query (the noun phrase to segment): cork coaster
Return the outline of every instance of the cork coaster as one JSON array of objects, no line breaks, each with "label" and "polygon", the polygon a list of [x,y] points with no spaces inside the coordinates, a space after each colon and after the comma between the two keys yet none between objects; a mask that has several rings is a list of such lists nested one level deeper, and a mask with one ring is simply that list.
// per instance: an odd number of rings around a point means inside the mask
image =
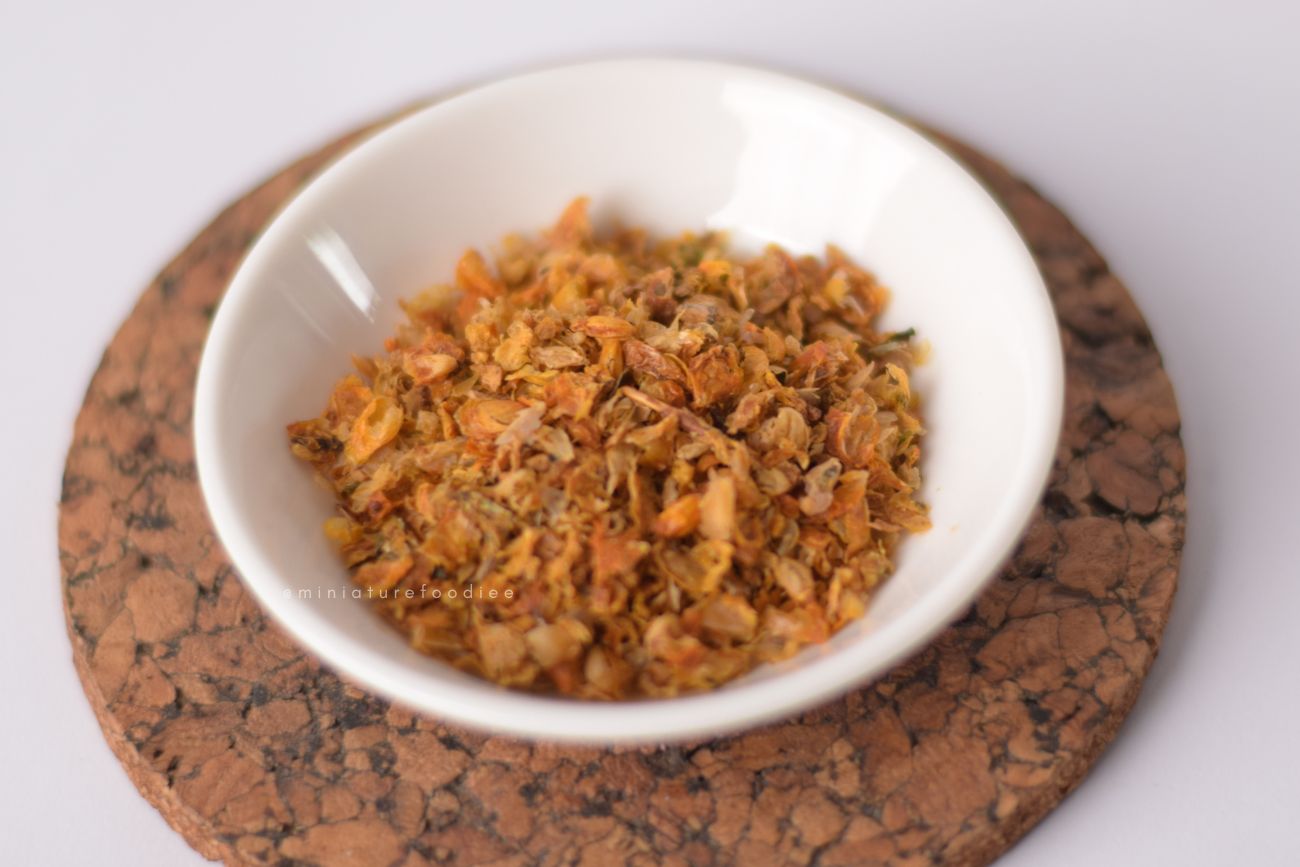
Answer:
[{"label": "cork coaster", "polygon": [[353,688],[303,654],[252,602],[214,539],[197,484],[189,429],[196,365],[213,310],[237,262],[280,203],[358,132],[287,168],[222,213],[153,281],[110,345],[86,395],[66,465],[59,533],[65,604],[75,664],[107,740],[139,789],[199,853],[234,864],[402,865],[446,864],[985,864],[1007,848],[1078,784],[1128,714],[1156,652],[1173,598],[1185,524],[1184,459],[1173,392],[1141,313],[1100,256],[1060,212],[998,165],[956,142],[947,142],[999,196],[1029,241],[1054,296],[1068,360],[1067,413],[1049,492],[1011,563],[967,615],[921,653],[876,684],[787,722],[693,747],[626,751],[533,744],[454,729]]}]

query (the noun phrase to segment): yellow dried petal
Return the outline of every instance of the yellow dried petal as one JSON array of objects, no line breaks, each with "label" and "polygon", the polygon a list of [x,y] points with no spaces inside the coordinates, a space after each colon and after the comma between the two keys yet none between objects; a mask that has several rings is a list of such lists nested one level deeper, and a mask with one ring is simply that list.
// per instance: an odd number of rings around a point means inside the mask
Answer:
[{"label": "yellow dried petal", "polygon": [[690,494],[679,498],[660,512],[652,527],[654,533],[665,538],[677,538],[691,534],[699,524],[701,511],[701,497],[696,494]]},{"label": "yellow dried petal", "polygon": [[700,501],[699,532],[706,539],[725,540],[730,539],[735,528],[736,512],[736,489],[734,480],[728,475],[719,475],[710,480]]},{"label": "yellow dried petal", "polygon": [[394,439],[399,433],[403,418],[403,411],[391,398],[381,396],[373,399],[361,413],[353,424],[345,452],[346,457],[355,464],[364,463],[379,449]]},{"label": "yellow dried petal", "polygon": [[504,399],[470,400],[456,413],[456,421],[466,436],[478,440],[493,440],[507,428],[516,415],[524,409],[525,405],[516,401]]},{"label": "yellow dried petal", "polygon": [[722,594],[705,602],[701,607],[701,626],[710,633],[736,641],[748,641],[754,636],[758,623],[758,614],[750,604],[742,597],[730,594]]},{"label": "yellow dried petal", "polygon": [[491,274],[483,257],[475,250],[467,250],[456,265],[456,281],[458,286],[466,292],[477,297],[495,298],[504,293],[505,286]]},{"label": "yellow dried petal", "polygon": [[630,337],[635,334],[636,329],[634,325],[625,319],[611,316],[598,315],[587,317],[574,323],[573,329],[592,337],[599,338],[623,338]]},{"label": "yellow dried petal", "polygon": [[403,370],[414,379],[417,384],[428,384],[443,380],[457,368],[459,363],[453,356],[439,353],[414,353],[406,356],[403,361]]}]

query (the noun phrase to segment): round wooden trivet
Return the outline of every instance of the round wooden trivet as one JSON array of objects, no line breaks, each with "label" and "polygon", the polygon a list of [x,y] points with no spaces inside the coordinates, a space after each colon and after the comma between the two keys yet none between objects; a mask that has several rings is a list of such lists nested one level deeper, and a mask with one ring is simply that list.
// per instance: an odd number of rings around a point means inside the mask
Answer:
[{"label": "round wooden trivet", "polygon": [[920,654],[875,684],[791,721],[692,747],[624,751],[535,744],[454,729],[353,688],[306,656],[254,605],[214,539],[196,481],[189,424],[196,367],[211,316],[232,270],[279,204],[354,136],[296,163],[222,213],[155,279],[112,342],[89,388],[68,457],[60,513],[60,551],[68,623],[76,666],[108,742],[142,792],[199,853],[238,864],[416,865],[431,864],[984,864],[1000,854],[1078,784],[1128,713],[1152,662],[1172,603],[1184,530],[1184,458],[1173,392],[1139,309],[1096,251],[1055,208],[996,164],[954,141],[949,143],[1000,197],[1033,248],[1055,300],[1068,361],[1067,413],[1050,490],[1011,563],[967,615]]}]

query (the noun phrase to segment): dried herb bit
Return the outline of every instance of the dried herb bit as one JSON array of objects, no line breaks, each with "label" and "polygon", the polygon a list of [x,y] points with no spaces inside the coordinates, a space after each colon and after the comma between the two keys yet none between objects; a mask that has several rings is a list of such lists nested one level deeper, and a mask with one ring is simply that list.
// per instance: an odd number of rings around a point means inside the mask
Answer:
[{"label": "dried herb bit", "polygon": [[459,262],[451,285],[436,286],[403,303],[408,319],[375,358],[354,359],[358,374],[339,381],[320,417],[289,425],[289,445],[335,491],[340,512],[325,528],[356,582],[416,649],[504,686],[597,699],[671,695],[713,687],[828,636],[864,612],[874,587],[892,570],[891,555],[902,533],[928,528],[926,509],[918,500],[921,427],[909,381],[912,330],[880,335],[872,327],[888,296],[874,278],[832,247],[821,260],[771,247],[753,259],[729,259],[722,236],[709,233],[656,242],[637,230],[595,237],[582,198],[539,238],[506,237],[494,259],[469,250]]},{"label": "dried herb bit", "polygon": [[881,342],[869,348],[869,354],[873,357],[880,357],[903,349],[915,335],[915,328],[909,328],[903,331],[891,333]]}]

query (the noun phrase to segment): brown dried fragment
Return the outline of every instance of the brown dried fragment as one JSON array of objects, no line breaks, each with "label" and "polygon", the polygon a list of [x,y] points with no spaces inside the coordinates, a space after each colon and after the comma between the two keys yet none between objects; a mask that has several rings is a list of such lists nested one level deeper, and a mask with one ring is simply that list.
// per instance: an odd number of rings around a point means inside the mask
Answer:
[{"label": "brown dried fragment", "polygon": [[403,362],[403,369],[418,384],[428,384],[440,381],[452,373],[457,367],[459,363],[452,355],[437,353],[414,353],[406,357]]},{"label": "brown dried fragment", "polygon": [[530,655],[541,666],[548,669],[561,664],[573,661],[581,655],[584,647],[592,638],[592,633],[581,621],[565,617],[552,624],[543,623],[528,631],[524,637]]},{"label": "brown dried fragment", "polygon": [[543,398],[554,414],[580,420],[587,418],[593,407],[599,391],[599,386],[587,378],[571,373],[562,373],[546,383],[543,393]]},{"label": "brown dried fragment", "polygon": [[806,515],[812,516],[821,514],[831,507],[833,500],[833,491],[842,471],[842,465],[838,459],[830,458],[807,472],[804,477],[804,495],[799,502],[800,510]]},{"label": "brown dried fragment", "polygon": [[662,353],[640,340],[630,339],[624,343],[623,348],[625,364],[631,369],[685,385],[687,374],[679,362],[671,361]]},{"label": "brown dried fragment", "polygon": [[477,251],[469,250],[460,259],[456,267],[456,282],[461,289],[472,296],[484,298],[494,298],[502,294],[505,289],[504,285],[491,274],[484,259]]},{"label": "brown dried fragment", "polygon": [[663,614],[653,619],[646,627],[644,641],[646,649],[652,657],[662,660],[671,664],[688,668],[698,664],[707,654],[707,649],[699,639],[686,633],[678,616],[671,614]]},{"label": "brown dried fragment", "polygon": [[731,538],[736,526],[736,488],[734,480],[730,475],[719,475],[710,480],[700,501],[700,515],[699,524],[700,534],[707,539],[725,540]]},{"label": "brown dried fragment", "polygon": [[500,399],[473,400],[463,405],[456,415],[456,419],[463,433],[472,439],[481,440],[492,440],[506,430],[515,416],[524,409],[525,405],[514,400]]},{"label": "brown dried fragment", "polygon": [[629,575],[639,562],[649,553],[650,545],[630,532],[614,536],[598,531],[592,538],[592,565],[593,577],[598,582],[612,578]]},{"label": "brown dried fragment", "polygon": [[636,331],[635,326],[627,320],[612,316],[598,315],[584,318],[575,322],[572,326],[574,330],[595,338],[624,338],[631,337]]},{"label": "brown dried fragment", "polygon": [[697,408],[708,408],[718,404],[738,393],[743,383],[743,376],[736,347],[732,345],[714,346],[692,358],[688,364],[688,384],[693,395],[692,404]]},{"label": "brown dried fragment", "polygon": [[674,296],[674,273],[672,268],[668,267],[647,274],[638,285],[642,300],[656,321],[664,322],[671,320],[676,308],[676,302]]},{"label": "brown dried fragment", "polygon": [[496,437],[495,444],[498,448],[507,449],[518,448],[531,442],[540,427],[545,408],[539,405],[525,407],[512,415],[508,424]]},{"label": "brown dried fragment", "polygon": [[479,376],[478,383],[482,388],[492,393],[496,393],[500,391],[504,380],[504,371],[499,365],[493,364],[484,364],[479,366],[478,371]]},{"label": "brown dried fragment", "polygon": [[477,645],[484,672],[491,679],[499,681],[510,679],[526,662],[528,655],[527,645],[519,633],[506,624],[487,624],[477,629]]},{"label": "brown dried fragment", "polygon": [[811,439],[811,431],[803,415],[797,409],[786,406],[780,408],[775,416],[763,422],[749,440],[751,447],[758,451],[783,460],[793,458],[799,459],[800,463],[806,465],[807,453]]},{"label": "brown dried fragment", "polygon": [[536,367],[542,370],[550,370],[581,367],[587,364],[587,357],[575,348],[561,344],[551,344],[535,348],[531,352],[531,360]]},{"label": "brown dried fragment", "polygon": [[819,340],[809,346],[796,356],[791,365],[791,373],[806,387],[818,387],[834,377],[848,361],[849,357],[840,347],[828,342]]},{"label": "brown dried fragment", "polygon": [[570,202],[548,234],[548,239],[555,248],[581,247],[590,241],[592,234],[592,227],[588,213],[589,199],[585,197],[579,197]]},{"label": "brown dried fragment", "polygon": [[710,599],[698,607],[701,627],[705,633],[717,638],[738,642],[745,642],[753,639],[758,623],[758,614],[746,599],[736,595],[724,593]]},{"label": "brown dried fragment", "polygon": [[803,563],[788,557],[778,557],[770,568],[776,584],[788,594],[793,601],[802,603],[810,599],[814,591],[813,574],[811,569]]},{"label": "brown dried fragment", "polygon": [[874,416],[859,409],[848,411],[833,407],[826,415],[827,431],[826,448],[829,453],[839,459],[848,467],[856,468],[868,466],[874,450],[879,428]]},{"label": "brown dried fragment", "polygon": [[696,494],[689,494],[679,498],[660,512],[653,525],[655,534],[665,538],[680,538],[693,532],[700,523],[701,507],[701,497]]},{"label": "brown dried fragment", "polygon": [[736,407],[727,418],[726,427],[728,433],[734,435],[755,425],[765,412],[773,396],[772,391],[764,391],[748,394],[741,398]]},{"label": "brown dried fragment", "polygon": [[533,331],[526,323],[520,322],[511,323],[507,338],[494,349],[492,356],[493,361],[506,373],[513,372],[524,366],[529,360],[531,348],[535,340],[535,335]]}]

